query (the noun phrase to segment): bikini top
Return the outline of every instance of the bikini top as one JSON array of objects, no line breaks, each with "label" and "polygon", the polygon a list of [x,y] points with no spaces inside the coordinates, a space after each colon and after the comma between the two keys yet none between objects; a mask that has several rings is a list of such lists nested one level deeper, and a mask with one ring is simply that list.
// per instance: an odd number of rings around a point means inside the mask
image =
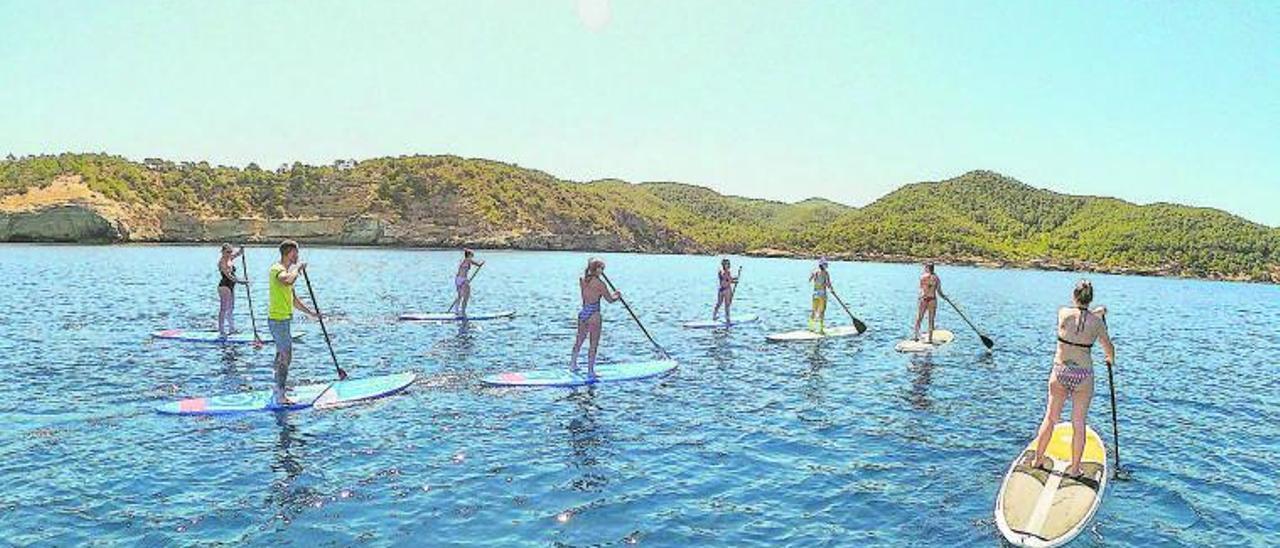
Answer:
[{"label": "bikini top", "polygon": [[[1085,307],[1076,307],[1081,313],[1076,325],[1076,333],[1082,333],[1085,326],[1085,322],[1090,313],[1090,311]],[[1067,340],[1060,336],[1056,337],[1059,343],[1080,348],[1090,349],[1093,347],[1093,343],[1083,344]]]}]

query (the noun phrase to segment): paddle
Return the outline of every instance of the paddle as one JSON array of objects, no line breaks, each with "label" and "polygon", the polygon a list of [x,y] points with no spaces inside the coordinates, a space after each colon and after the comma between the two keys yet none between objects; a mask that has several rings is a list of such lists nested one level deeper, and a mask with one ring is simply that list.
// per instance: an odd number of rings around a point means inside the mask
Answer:
[{"label": "paddle", "polygon": [[[1113,369],[1113,364],[1109,359],[1106,363],[1108,375],[1111,407],[1111,413],[1113,425],[1113,443],[1115,447],[1114,455],[1115,469],[1113,473],[1113,478],[1122,479],[1127,479],[1127,477],[1121,477],[1120,454],[1120,449],[1118,431],[1118,416],[1115,383]],[[1101,315],[1104,325],[1107,323],[1105,311]]]},{"label": "paddle", "polygon": [[[262,342],[256,327],[256,318],[252,301],[252,293],[249,283],[245,284],[246,293],[251,319],[251,323],[256,343],[261,344]],[[245,280],[248,280],[249,274],[249,270],[247,266],[247,262],[246,255],[242,246],[241,251],[242,267],[244,271]]]},{"label": "paddle", "polygon": [[[453,302],[447,310],[447,312],[453,312],[455,308],[459,303],[461,299],[461,295],[458,295]],[[476,267],[476,271],[472,273],[468,279],[468,284],[477,276],[484,265],[482,264]]]},{"label": "paddle", "polygon": [[994,341],[989,337],[983,334],[969,319],[946,295],[939,290],[939,294],[944,299],[979,336],[982,342],[987,349],[992,349],[994,345]]},{"label": "paddle", "polygon": [[833,287],[829,288],[831,293],[849,316],[856,329],[859,334],[864,333],[867,329],[867,325],[854,316],[847,306],[835,291]]},{"label": "paddle", "polygon": [[330,337],[327,331],[320,308],[305,268],[302,268],[301,271],[313,306],[325,340],[334,365],[338,375],[339,380],[345,380],[348,374],[339,366]]},{"label": "paddle", "polygon": [[[670,356],[664,348],[656,342],[639,319],[626,301],[620,297],[620,301],[647,338],[662,354],[666,358],[670,359]],[[618,292],[607,276],[601,271],[601,277],[606,283],[610,291]]]}]

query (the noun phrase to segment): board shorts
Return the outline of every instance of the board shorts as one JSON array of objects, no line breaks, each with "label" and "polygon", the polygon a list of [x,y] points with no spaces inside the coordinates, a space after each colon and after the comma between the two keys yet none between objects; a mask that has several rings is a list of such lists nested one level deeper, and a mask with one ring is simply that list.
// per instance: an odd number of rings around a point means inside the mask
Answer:
[{"label": "board shorts", "polygon": [[292,347],[291,324],[291,320],[274,320],[268,319],[267,323],[275,345],[278,351],[287,352],[291,353]]}]

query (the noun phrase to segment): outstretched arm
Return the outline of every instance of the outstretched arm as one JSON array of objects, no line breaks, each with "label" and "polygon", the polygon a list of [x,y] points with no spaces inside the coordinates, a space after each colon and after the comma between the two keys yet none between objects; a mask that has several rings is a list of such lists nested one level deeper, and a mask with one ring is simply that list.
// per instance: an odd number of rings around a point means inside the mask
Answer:
[{"label": "outstretched arm", "polygon": [[1099,336],[1099,341],[1103,349],[1109,364],[1114,364],[1116,357],[1116,352],[1113,344],[1109,337],[1108,327],[1106,321],[1106,307],[1100,307],[1094,311],[1103,319],[1103,322]]},{"label": "outstretched arm", "polygon": [[297,295],[296,290],[292,290],[294,291],[294,299],[293,297],[294,308],[303,312],[313,318],[318,318],[318,314],[306,305]]}]

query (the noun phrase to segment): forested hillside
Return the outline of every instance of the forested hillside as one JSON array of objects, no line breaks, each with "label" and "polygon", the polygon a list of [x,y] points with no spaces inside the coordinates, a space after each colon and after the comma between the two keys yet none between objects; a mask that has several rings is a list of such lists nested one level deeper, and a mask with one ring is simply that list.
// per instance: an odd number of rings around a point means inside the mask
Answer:
[{"label": "forested hillside", "polygon": [[297,163],[270,170],[149,159],[139,163],[104,154],[61,154],[0,160],[0,241],[266,241],[288,236],[318,242],[369,245],[483,246],[540,249],[595,249],[660,252],[728,252],[950,262],[1262,280],[1280,277],[1280,229],[1268,228],[1218,210],[1163,204],[1141,206],[1110,198],[1071,196],[1038,189],[992,172],[974,171],[946,181],[909,184],[860,209],[816,198],[793,204],[723,195],[705,188],[672,182],[634,184],[617,180],[572,183],[542,172],[495,161],[444,156],[418,156],[335,162],[321,167]]}]

